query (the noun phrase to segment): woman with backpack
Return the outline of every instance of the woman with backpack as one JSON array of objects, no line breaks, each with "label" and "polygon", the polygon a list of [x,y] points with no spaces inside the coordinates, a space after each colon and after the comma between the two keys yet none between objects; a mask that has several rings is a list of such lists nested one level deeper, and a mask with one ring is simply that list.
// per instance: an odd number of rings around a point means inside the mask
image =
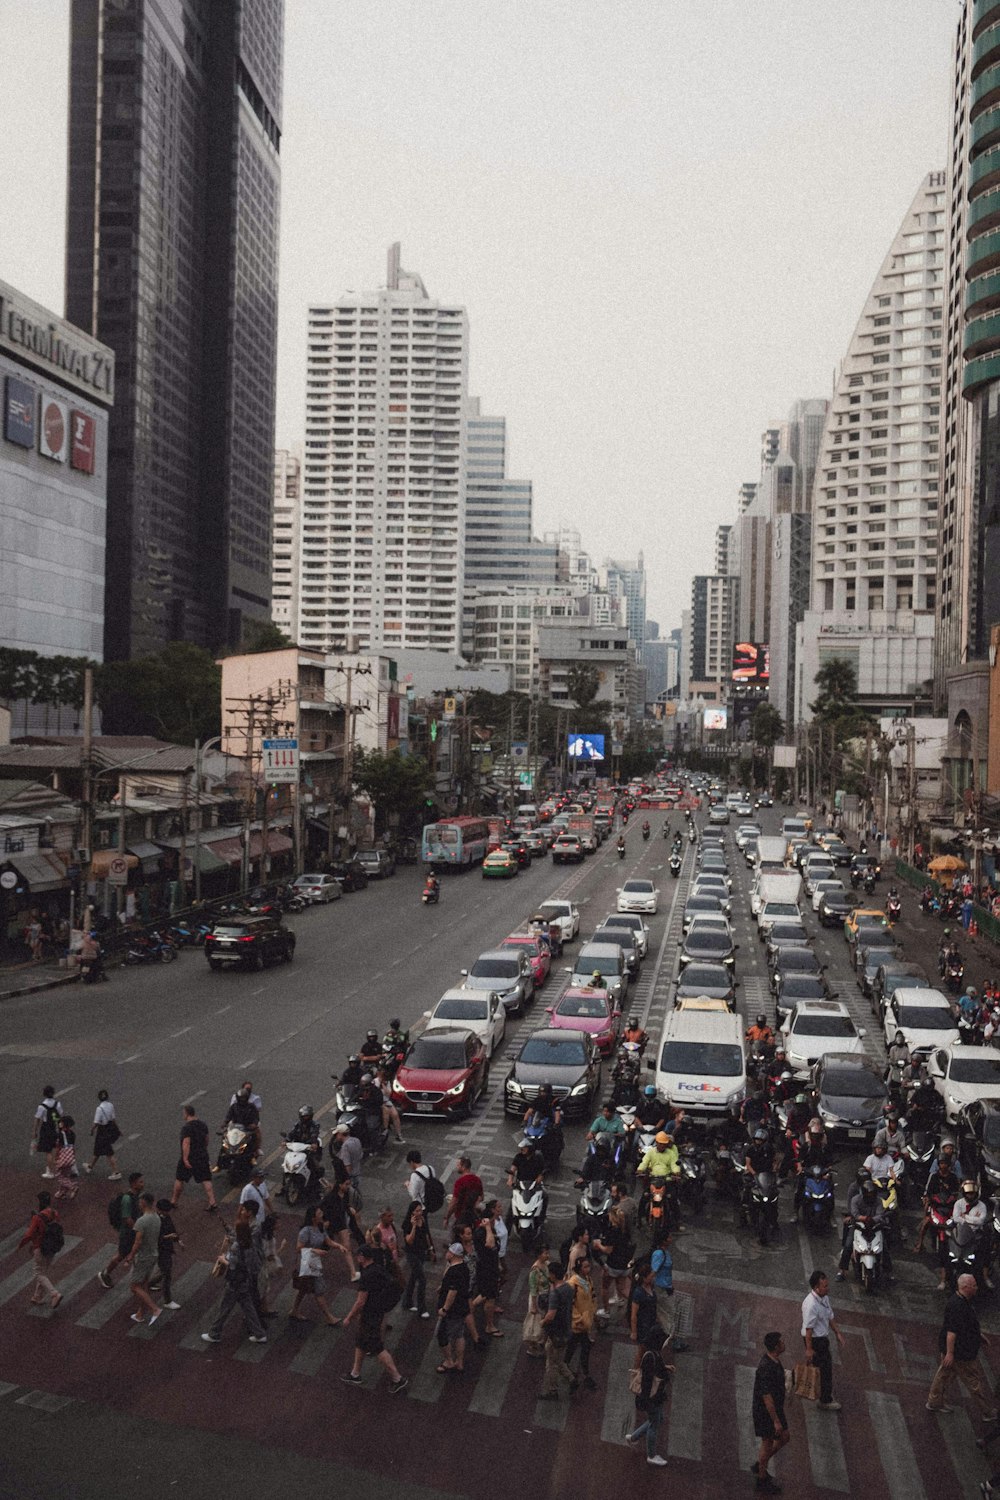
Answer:
[{"label": "woman with backpack", "polygon": [[46,1168],[42,1174],[43,1178],[50,1179],[55,1177],[55,1160],[59,1137],[59,1128],[63,1112],[62,1107],[51,1084],[45,1084],[42,1093],[42,1100],[35,1112],[33,1131],[33,1150],[46,1155]]},{"label": "woman with backpack", "polygon": [[58,1212],[53,1207],[50,1193],[44,1191],[38,1194],[38,1206],[23,1237],[19,1243],[18,1248],[30,1247],[35,1269],[35,1277],[31,1299],[32,1304],[40,1305],[48,1298],[53,1310],[58,1307],[63,1296],[54,1286],[49,1276],[52,1260],[63,1247],[64,1235]]}]

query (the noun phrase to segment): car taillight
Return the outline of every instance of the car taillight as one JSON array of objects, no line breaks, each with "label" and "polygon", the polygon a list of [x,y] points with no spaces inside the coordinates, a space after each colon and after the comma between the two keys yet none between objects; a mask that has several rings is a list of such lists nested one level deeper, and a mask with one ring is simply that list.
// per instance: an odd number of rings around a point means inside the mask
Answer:
[{"label": "car taillight", "polygon": [[253,935],[245,935],[238,938],[238,941],[244,943],[253,942],[255,939]]}]

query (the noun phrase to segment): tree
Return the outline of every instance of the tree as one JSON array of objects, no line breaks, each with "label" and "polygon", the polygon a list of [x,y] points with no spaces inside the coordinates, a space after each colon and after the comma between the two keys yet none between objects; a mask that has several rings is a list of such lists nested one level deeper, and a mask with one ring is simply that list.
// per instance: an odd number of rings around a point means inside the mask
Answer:
[{"label": "tree", "polygon": [[819,691],[816,700],[808,706],[814,717],[822,722],[834,721],[856,713],[857,681],[856,670],[852,662],[844,658],[835,657],[824,663],[817,672],[814,681]]},{"label": "tree", "polygon": [[567,672],[566,683],[569,696],[580,710],[586,710],[593,704],[600,687],[601,679],[599,669],[595,666],[581,663],[573,665]]},{"label": "tree", "polygon": [[149,734],[184,745],[192,745],[197,738],[203,741],[220,733],[221,720],[221,670],[210,652],[192,643],[174,641],[158,653],[128,662],[108,662],[97,673],[97,694],[107,732],[132,735]]},{"label": "tree", "polygon": [[293,647],[295,643],[274,621],[249,619],[244,624],[242,643],[238,650],[228,654],[256,654]]},{"label": "tree", "polygon": [[382,832],[391,820],[397,822],[401,829],[416,831],[420,825],[419,815],[432,784],[427,763],[420,757],[402,755],[398,749],[385,753],[375,750],[356,749],[351,777],[355,786],[366,793],[375,808],[377,828]]},{"label": "tree", "polygon": [[756,744],[765,749],[770,749],[781,740],[785,730],[784,722],[779,712],[769,703],[764,702],[758,705],[754,710],[751,720],[751,735]]}]

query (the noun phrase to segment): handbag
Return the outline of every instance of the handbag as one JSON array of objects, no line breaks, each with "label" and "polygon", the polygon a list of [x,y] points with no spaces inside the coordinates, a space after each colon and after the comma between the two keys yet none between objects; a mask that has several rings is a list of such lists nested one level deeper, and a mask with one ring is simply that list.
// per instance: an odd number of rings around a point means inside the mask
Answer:
[{"label": "handbag", "polygon": [[812,1363],[800,1362],[794,1366],[794,1394],[805,1400],[818,1400],[820,1385],[820,1373],[818,1367]]},{"label": "handbag", "polygon": [[[637,1397],[641,1395],[642,1387],[642,1360],[639,1365],[631,1369],[628,1375],[628,1390],[632,1395]],[[657,1395],[662,1383],[661,1377],[654,1376],[650,1392],[650,1400]],[[647,1356],[643,1355],[643,1359]]]},{"label": "handbag", "polygon": [[522,1326],[522,1341],[539,1344],[542,1339],[542,1314],[538,1311],[529,1311],[525,1316]]}]

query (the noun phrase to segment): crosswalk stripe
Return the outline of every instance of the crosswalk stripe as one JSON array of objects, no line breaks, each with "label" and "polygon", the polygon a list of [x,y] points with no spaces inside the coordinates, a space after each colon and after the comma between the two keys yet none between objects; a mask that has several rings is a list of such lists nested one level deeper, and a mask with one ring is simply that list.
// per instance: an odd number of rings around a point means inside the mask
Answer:
[{"label": "crosswalk stripe", "polygon": [[806,1402],[804,1406],[808,1445],[813,1479],[817,1487],[849,1493],[850,1487],[839,1424],[829,1413],[818,1411],[812,1403]]},{"label": "crosswalk stripe", "polygon": [[557,1400],[553,1402],[537,1400],[534,1409],[533,1426],[560,1432],[565,1430],[569,1406],[564,1382],[560,1380],[557,1384]]},{"label": "crosswalk stripe", "polygon": [[18,1249],[21,1240],[23,1236],[24,1230],[16,1230],[1,1241],[0,1239],[0,1259],[5,1258]]},{"label": "crosswalk stripe", "polygon": [[890,1500],[926,1500],[926,1493],[918,1464],[914,1455],[902,1408],[898,1399],[883,1392],[870,1390],[866,1392],[869,1411]]},{"label": "crosswalk stripe", "polygon": [[[62,1293],[64,1305],[84,1287],[96,1279],[97,1273],[106,1264],[108,1256],[106,1246],[76,1268],[66,1276],[56,1281],[57,1289]],[[54,1315],[52,1309],[47,1302],[43,1307],[29,1307],[29,1315],[34,1317],[48,1318]]]},{"label": "crosswalk stripe", "polygon": [[515,1322],[510,1322],[505,1331],[507,1336],[502,1340],[492,1340],[490,1350],[475,1386],[468,1410],[479,1414],[496,1417],[500,1415],[511,1377],[521,1351],[520,1329]]},{"label": "crosswalk stripe", "polygon": [[[410,1378],[410,1384],[406,1393],[408,1397],[426,1403],[434,1403],[439,1400],[446,1380],[460,1378],[437,1375],[436,1368],[445,1353],[438,1344],[435,1333],[427,1347],[416,1371]],[[467,1374],[460,1379],[468,1380]]]},{"label": "crosswalk stripe", "polygon": [[735,1371],[736,1389],[735,1393],[739,1450],[739,1463],[741,1471],[746,1472],[751,1462],[757,1459],[757,1443],[753,1432],[752,1413],[752,1396],[756,1370],[756,1366],[738,1365]]},{"label": "crosswalk stripe", "polygon": [[[312,1376],[317,1374],[336,1345],[334,1333],[323,1320],[312,1326],[290,1366],[291,1373]],[[354,1289],[348,1286],[340,1288],[330,1305],[334,1316],[343,1318],[353,1304],[355,1297]]]},{"label": "crosswalk stripe", "polygon": [[[35,1272],[33,1260],[28,1258],[27,1262],[0,1282],[0,1307],[9,1302],[30,1285],[34,1278]],[[81,1243],[80,1236],[65,1236],[64,1253],[72,1250]]]},{"label": "crosswalk stripe", "polygon": [[130,1274],[126,1271],[123,1277],[110,1290],[106,1290],[98,1301],[76,1321],[76,1326],[95,1330],[103,1327],[131,1301]]},{"label": "crosswalk stripe", "polygon": [[613,1344],[608,1366],[601,1432],[602,1441],[624,1445],[624,1434],[630,1430],[635,1413],[634,1398],[628,1388],[628,1375],[633,1363],[634,1351],[629,1343],[619,1340]]},{"label": "crosswalk stripe", "polygon": [[702,1417],[704,1397],[704,1361],[699,1357],[686,1355],[674,1360],[676,1372],[672,1379],[669,1412],[669,1424],[667,1454],[671,1457],[702,1461]]},{"label": "crosswalk stripe", "polygon": [[[260,1363],[273,1349],[275,1345],[283,1341],[284,1328],[268,1328],[265,1321],[265,1330],[268,1334],[268,1342],[264,1344],[251,1344],[246,1338],[234,1352],[233,1357],[243,1363]],[[286,1316],[294,1301],[295,1293],[290,1283],[279,1292],[273,1304],[274,1310],[281,1318]],[[242,1324],[242,1312],[237,1306],[230,1317],[230,1323],[235,1319]]]},{"label": "crosswalk stripe", "polygon": [[[178,1279],[171,1289],[182,1309],[205,1283],[210,1279],[212,1263],[199,1261],[192,1264]],[[171,1311],[160,1316],[152,1327],[147,1321],[141,1324],[132,1326],[128,1336],[146,1341],[150,1341],[162,1335],[166,1329],[169,1337],[169,1329],[174,1316]]]},{"label": "crosswalk stripe", "polygon": [[[958,1408],[953,1414],[939,1414],[936,1419],[943,1442],[948,1452],[954,1472],[954,1478],[958,1488],[956,1492],[964,1500],[970,1500],[980,1494],[979,1477],[986,1477],[988,1467],[982,1461],[974,1459],[976,1435],[967,1411]],[[942,1483],[940,1475],[936,1483]],[[969,1472],[976,1468],[978,1473]]]},{"label": "crosswalk stripe", "polygon": [[0,1382],[0,1399],[19,1389],[19,1387],[16,1383],[6,1382]]}]

